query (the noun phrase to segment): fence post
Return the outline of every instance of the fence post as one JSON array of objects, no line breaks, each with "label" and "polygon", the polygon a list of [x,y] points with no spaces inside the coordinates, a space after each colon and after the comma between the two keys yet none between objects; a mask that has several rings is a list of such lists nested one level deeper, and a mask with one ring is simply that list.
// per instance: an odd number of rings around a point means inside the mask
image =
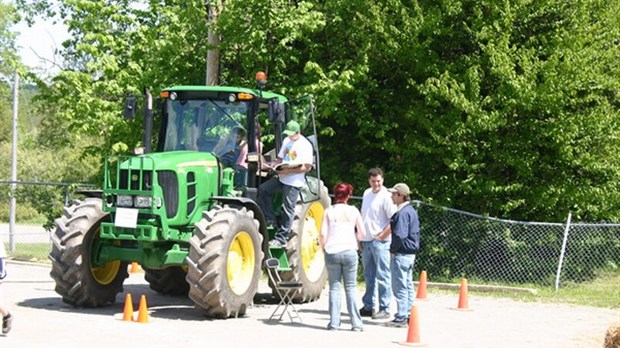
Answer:
[{"label": "fence post", "polygon": [[564,233],[561,251],[556,276],[555,289],[556,293],[559,289],[560,276],[564,258],[567,242],[569,230],[570,229],[571,217],[572,215],[570,211],[569,211],[566,225]]},{"label": "fence post", "polygon": [[17,70],[14,75],[13,96],[13,106],[12,135],[12,148],[11,179],[10,191],[9,214],[9,248],[11,252],[15,252],[15,226],[16,204],[15,194],[16,186],[15,182],[17,179],[17,151],[18,129],[17,125],[18,121],[19,81],[19,75]]}]

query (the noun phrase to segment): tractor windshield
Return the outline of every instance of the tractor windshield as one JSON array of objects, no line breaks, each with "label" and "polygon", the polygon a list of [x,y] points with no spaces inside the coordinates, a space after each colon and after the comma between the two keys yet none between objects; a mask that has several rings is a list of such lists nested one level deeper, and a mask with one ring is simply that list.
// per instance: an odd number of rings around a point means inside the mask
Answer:
[{"label": "tractor windshield", "polygon": [[249,105],[245,102],[232,103],[222,100],[168,100],[166,108],[167,118],[163,151],[188,150],[211,152],[222,159],[228,154],[235,151],[236,146],[247,133],[246,125]]}]

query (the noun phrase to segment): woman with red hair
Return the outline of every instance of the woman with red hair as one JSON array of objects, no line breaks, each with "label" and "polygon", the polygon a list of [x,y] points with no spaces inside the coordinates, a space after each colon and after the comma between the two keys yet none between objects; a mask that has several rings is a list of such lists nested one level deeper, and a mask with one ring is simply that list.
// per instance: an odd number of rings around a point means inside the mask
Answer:
[{"label": "woman with red hair", "polygon": [[342,182],[333,187],[334,204],[325,211],[320,238],[320,243],[324,250],[329,283],[329,307],[330,321],[327,327],[330,330],[339,330],[340,323],[341,293],[340,295],[341,280],[344,280],[345,295],[348,313],[351,320],[352,330],[358,332],[363,331],[363,323],[357,305],[357,279],[358,257],[357,252],[360,238],[365,235],[365,231],[360,212],[356,207],[348,204],[349,199],[353,193],[353,185]]}]

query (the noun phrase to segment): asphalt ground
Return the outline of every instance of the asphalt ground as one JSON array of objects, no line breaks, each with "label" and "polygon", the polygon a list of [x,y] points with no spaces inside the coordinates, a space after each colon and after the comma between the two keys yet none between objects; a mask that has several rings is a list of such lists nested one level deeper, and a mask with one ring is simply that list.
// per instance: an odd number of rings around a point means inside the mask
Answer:
[{"label": "asphalt ground", "polygon": [[[9,261],[8,266],[9,275],[0,287],[0,297],[4,306],[8,306],[14,316],[13,330],[0,338],[0,348],[75,347],[299,347],[398,347],[400,343],[408,341],[408,335],[417,332],[408,328],[390,328],[383,325],[386,321],[364,318],[364,332],[352,332],[343,306],[343,323],[340,331],[328,331],[328,295],[325,289],[319,301],[297,305],[303,322],[291,323],[285,315],[282,321],[268,321],[277,303],[267,286],[266,281],[262,282],[253,306],[242,319],[213,320],[206,318],[196,311],[188,298],[163,296],[151,291],[142,273],[131,273],[124,286],[124,293],[118,294],[116,305],[95,309],[74,308],[62,302],[49,275],[50,266]],[[620,310],[544,303],[527,303],[498,298],[480,297],[468,294],[469,311],[454,310],[458,303],[458,291],[453,294],[435,294],[429,289],[426,301],[416,301],[420,342],[430,347],[588,347],[602,347],[605,331],[611,324],[620,322]],[[131,294],[137,317],[140,296],[145,294],[149,317],[148,323],[122,321],[126,293]]]}]

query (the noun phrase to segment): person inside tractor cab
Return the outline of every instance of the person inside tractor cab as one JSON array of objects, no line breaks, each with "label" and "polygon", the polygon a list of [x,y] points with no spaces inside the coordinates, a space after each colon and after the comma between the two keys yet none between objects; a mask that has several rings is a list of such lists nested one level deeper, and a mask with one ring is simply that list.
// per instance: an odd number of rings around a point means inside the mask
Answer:
[{"label": "person inside tractor cab", "polygon": [[222,134],[220,139],[214,148],[212,152],[219,158],[221,163],[226,167],[235,167],[241,150],[241,142],[246,138],[246,132],[243,128],[236,126],[230,130],[227,134]]},{"label": "person inside tractor cab", "polygon": [[[240,139],[239,144],[239,154],[237,158],[234,166],[235,172],[235,187],[237,188],[244,187],[247,182],[248,164],[247,160],[249,151],[248,142],[245,131],[242,129],[243,134]],[[260,125],[256,122],[255,128],[256,132],[255,143],[255,148],[258,154],[262,154],[263,145],[260,139]]]},{"label": "person inside tractor cab", "polygon": [[273,204],[273,197],[276,192],[282,192],[282,212],[279,225],[273,240],[269,241],[270,246],[284,246],[288,241],[288,237],[294,220],[295,206],[301,190],[305,182],[305,173],[311,170],[313,165],[313,148],[311,142],[301,134],[300,125],[297,121],[289,121],[283,131],[284,139],[275,163],[276,175],[260,185],[258,192],[258,202],[264,213],[268,226],[275,226],[276,221]]}]

